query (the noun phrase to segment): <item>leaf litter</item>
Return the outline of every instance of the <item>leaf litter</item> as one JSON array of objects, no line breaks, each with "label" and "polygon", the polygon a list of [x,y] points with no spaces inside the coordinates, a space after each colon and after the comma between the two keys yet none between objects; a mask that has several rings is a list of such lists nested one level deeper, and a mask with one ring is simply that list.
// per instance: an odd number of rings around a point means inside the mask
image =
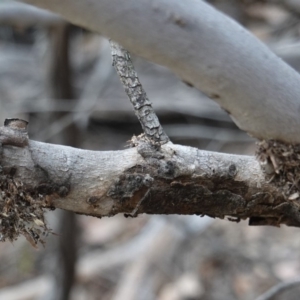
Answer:
[{"label": "leaf litter", "polygon": [[1,174],[0,177],[0,241],[4,242],[8,240],[8,241],[12,242],[18,239],[18,237],[23,235],[34,248],[38,248],[38,244],[45,245],[44,239],[53,231],[47,227],[44,216],[46,209],[46,202],[43,195],[36,195],[32,192],[25,190],[22,182],[16,180],[10,176]]},{"label": "leaf litter", "polygon": [[292,201],[300,200],[300,144],[293,145],[273,140],[263,140],[258,143],[258,148],[256,154],[257,157],[260,162],[262,167],[269,178],[269,181],[276,185],[286,199]]}]

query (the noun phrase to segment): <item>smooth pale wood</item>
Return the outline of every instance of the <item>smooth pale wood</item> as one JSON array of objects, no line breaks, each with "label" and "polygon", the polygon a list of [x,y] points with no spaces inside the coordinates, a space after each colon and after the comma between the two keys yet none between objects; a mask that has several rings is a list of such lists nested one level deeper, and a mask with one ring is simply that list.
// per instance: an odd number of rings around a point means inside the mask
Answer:
[{"label": "smooth pale wood", "polygon": [[25,4],[12,2],[12,3],[2,1],[0,7],[0,25],[19,26],[25,26],[42,25],[46,26],[57,25],[66,22],[57,15],[35,7],[31,6]]},{"label": "smooth pale wood", "polygon": [[237,23],[216,10],[205,2],[192,0],[181,1],[175,0],[156,0],[152,1],[144,0],[85,0],[24,0],[20,2],[26,2],[59,14],[71,22],[105,35],[117,41],[130,51],[154,62],[167,66],[179,76],[204,92],[217,102],[230,114],[238,126],[252,135],[261,139],[276,139],[290,143],[299,143],[300,111],[300,76],[259,41]]}]

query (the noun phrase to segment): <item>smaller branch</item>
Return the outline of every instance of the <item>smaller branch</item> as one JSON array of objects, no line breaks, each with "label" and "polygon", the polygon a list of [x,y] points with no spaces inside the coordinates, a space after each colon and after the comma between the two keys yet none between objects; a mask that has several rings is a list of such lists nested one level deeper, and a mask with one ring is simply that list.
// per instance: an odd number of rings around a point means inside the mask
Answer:
[{"label": "smaller branch", "polygon": [[170,140],[163,130],[149,100],[140,82],[131,60],[129,52],[117,43],[110,40],[110,42],[113,60],[113,64],[118,74],[128,96],[133,106],[135,113],[139,120],[142,126],[143,130],[145,134],[150,140],[164,144]]},{"label": "smaller branch", "polygon": [[279,284],[274,286],[266,292],[255,299],[258,300],[270,300],[274,299],[275,296],[277,296],[283,292],[288,289],[290,289],[296,286],[300,286],[300,278],[297,278],[292,280],[279,283]]}]

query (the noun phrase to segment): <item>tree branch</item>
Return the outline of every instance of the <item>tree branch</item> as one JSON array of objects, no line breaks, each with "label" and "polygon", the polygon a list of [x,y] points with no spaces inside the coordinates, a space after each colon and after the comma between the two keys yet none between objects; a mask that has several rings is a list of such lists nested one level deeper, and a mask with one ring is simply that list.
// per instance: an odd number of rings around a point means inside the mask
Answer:
[{"label": "tree branch", "polygon": [[188,0],[184,2],[172,0],[156,1],[89,0],[85,1],[77,0],[20,0],[60,14],[69,21],[110,37],[119,42],[128,50],[145,58],[168,67],[184,80],[194,85],[220,104],[233,118],[239,127],[259,139],[274,139],[290,143],[300,143],[300,136],[297,131],[300,126],[299,110],[300,76],[247,31],[235,22],[214,9],[203,1]]},{"label": "tree branch", "polygon": [[[0,128],[0,141],[2,141],[2,154],[0,162],[2,169],[1,181],[11,180],[19,187],[17,191],[10,191],[10,198],[18,204],[20,194],[39,200],[45,207],[60,208],[83,214],[101,217],[123,213],[129,216],[135,216],[142,213],[153,214],[194,214],[222,218],[229,216],[234,221],[249,218],[251,225],[278,225],[300,226],[299,206],[296,201],[286,199],[276,187],[266,180],[262,170],[254,157],[232,155],[202,151],[194,148],[168,143],[158,147],[141,138],[135,141],[136,147],[121,151],[111,151],[97,152],[27,140],[27,135],[24,130],[10,128],[9,125]],[[0,204],[8,202],[6,197]],[[5,189],[2,183],[1,190]]]},{"label": "tree branch", "polygon": [[124,49],[124,48],[114,41],[110,41],[111,48],[113,60],[113,64],[118,74],[128,96],[133,106],[136,115],[141,124],[146,137],[155,142],[167,143],[170,140],[163,130],[158,118],[152,107],[152,105],[147,96],[145,91],[142,86],[132,63],[129,52]]},{"label": "tree branch", "polygon": [[21,26],[32,26],[37,24],[47,26],[56,25],[65,23],[65,21],[56,14],[50,13],[44,10],[20,3],[9,3],[5,2],[1,3],[0,10],[0,25]]}]

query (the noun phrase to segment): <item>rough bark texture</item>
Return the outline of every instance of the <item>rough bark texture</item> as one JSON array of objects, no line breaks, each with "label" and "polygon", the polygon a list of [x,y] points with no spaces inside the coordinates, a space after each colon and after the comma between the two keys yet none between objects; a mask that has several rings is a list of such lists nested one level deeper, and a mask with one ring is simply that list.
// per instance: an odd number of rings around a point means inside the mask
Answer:
[{"label": "rough bark texture", "polygon": [[150,143],[142,138],[138,138],[135,142],[136,147],[121,151],[96,152],[43,143],[27,140],[26,132],[6,127],[1,127],[2,154],[1,159],[2,171],[5,176],[11,176],[15,182],[23,184],[24,190],[32,195],[43,199],[47,206],[53,208],[57,207],[83,214],[101,217],[123,213],[129,216],[135,216],[142,213],[153,214],[194,214],[222,218],[228,216],[236,220],[249,218],[252,225],[276,225],[285,224],[291,226],[300,226],[299,201],[286,200],[275,186],[267,182],[258,162],[252,157],[223,154],[203,151],[193,148],[168,143],[162,146]]},{"label": "rough bark texture", "polygon": [[77,0],[23,0],[23,1],[60,14],[69,21],[105,35],[120,43],[131,52],[168,67],[183,79],[203,91],[222,106],[233,118],[240,128],[260,139],[273,139],[291,143],[300,143],[299,127],[300,123],[299,112],[300,76],[254,37],[234,21],[214,9],[203,1],[188,0],[184,1],[170,0],[141,1],[105,0],[89,0],[85,1]]},{"label": "rough bark texture", "polygon": [[165,143],[169,141],[169,139],[163,130],[161,126],[157,116],[154,111],[151,103],[147,96],[145,91],[142,86],[132,63],[129,52],[124,49],[124,48],[114,41],[110,41],[111,48],[113,60],[113,64],[118,74],[128,96],[132,104],[136,115],[142,126],[144,132],[147,137],[151,140],[158,142]]}]

